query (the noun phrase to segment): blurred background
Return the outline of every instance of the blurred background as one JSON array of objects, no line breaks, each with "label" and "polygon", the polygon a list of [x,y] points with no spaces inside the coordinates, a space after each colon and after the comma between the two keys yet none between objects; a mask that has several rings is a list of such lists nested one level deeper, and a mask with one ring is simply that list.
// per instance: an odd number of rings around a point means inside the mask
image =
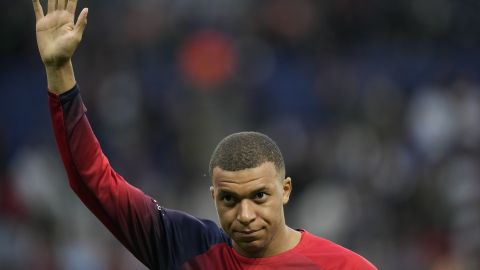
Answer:
[{"label": "blurred background", "polygon": [[[181,209],[201,217],[218,220],[209,193],[208,163],[211,152],[219,140],[233,132],[252,129],[266,133],[278,142],[285,156],[288,175],[293,178],[294,191],[286,212],[288,224],[296,228],[304,228],[358,252],[382,269],[480,270],[480,15],[480,3],[474,0],[362,0],[342,0],[330,1],[296,0],[255,1],[251,0],[148,0],[80,1],[78,9],[89,6],[89,21],[83,41],[74,58],[76,73],[88,111],[88,116],[111,163],[124,177],[167,207]],[[0,269],[97,270],[145,269],[107,231],[82,204],[70,189],[54,141],[49,118],[44,70],[36,47],[34,16],[30,1],[1,1],[0,6],[0,146]]]}]

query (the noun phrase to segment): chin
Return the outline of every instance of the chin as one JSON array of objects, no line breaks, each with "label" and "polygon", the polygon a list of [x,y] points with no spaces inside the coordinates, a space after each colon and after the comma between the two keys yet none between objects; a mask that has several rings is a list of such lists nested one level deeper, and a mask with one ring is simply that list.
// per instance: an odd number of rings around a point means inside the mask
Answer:
[{"label": "chin", "polygon": [[246,242],[242,242],[236,241],[237,246],[240,247],[246,257],[261,257],[263,254],[265,250],[265,245],[263,241],[261,240],[254,240],[256,241]]}]

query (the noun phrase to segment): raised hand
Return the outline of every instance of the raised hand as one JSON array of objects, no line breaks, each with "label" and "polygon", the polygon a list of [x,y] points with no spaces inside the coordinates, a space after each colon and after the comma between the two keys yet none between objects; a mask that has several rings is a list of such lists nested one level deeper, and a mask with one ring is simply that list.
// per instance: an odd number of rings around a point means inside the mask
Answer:
[{"label": "raised hand", "polygon": [[43,62],[46,68],[60,68],[68,64],[73,54],[81,40],[87,21],[88,8],[84,8],[81,12],[76,23],[74,23],[75,12],[77,4],[77,0],[48,0],[48,11],[45,16],[39,0],[32,0],[36,18],[36,32],[38,48]]}]

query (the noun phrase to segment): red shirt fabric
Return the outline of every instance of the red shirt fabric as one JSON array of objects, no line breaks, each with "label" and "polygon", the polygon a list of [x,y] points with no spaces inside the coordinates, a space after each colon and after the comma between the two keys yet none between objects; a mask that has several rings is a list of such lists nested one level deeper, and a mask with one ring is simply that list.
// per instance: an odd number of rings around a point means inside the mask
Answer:
[{"label": "red shirt fabric", "polygon": [[[238,269],[261,270],[292,270],[296,269],[315,270],[371,270],[376,269],[374,265],[361,256],[335,243],[312,234],[307,231],[301,230],[302,235],[300,242],[292,249],[275,256],[263,258],[250,258],[242,256],[230,246],[225,244],[218,244],[214,246],[206,252],[192,259],[184,265],[184,269]],[[223,260],[212,262],[211,258],[223,258]]]},{"label": "red shirt fabric", "polygon": [[73,89],[59,96],[49,92],[49,104],[54,134],[72,189],[82,201],[93,213],[131,253],[150,269],[178,269],[189,270],[204,269],[208,270],[273,269],[280,270],[303,269],[371,270],[376,268],[360,255],[331,242],[304,231],[298,245],[292,249],[276,256],[264,258],[247,258],[237,253],[232,246],[232,241],[227,234],[212,221],[195,217],[183,212],[165,208],[158,204],[156,200],[131,185],[112,168],[91,128],[86,115],[86,109],[81,98],[79,87],[75,85]]}]

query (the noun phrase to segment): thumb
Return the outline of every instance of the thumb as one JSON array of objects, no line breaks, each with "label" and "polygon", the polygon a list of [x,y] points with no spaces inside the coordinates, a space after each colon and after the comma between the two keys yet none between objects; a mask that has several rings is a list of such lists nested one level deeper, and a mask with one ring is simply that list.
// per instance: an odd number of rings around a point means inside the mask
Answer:
[{"label": "thumb", "polygon": [[88,8],[84,8],[79,15],[79,16],[75,25],[74,29],[75,35],[77,35],[81,38],[83,34],[85,28],[87,24],[87,22]]}]

